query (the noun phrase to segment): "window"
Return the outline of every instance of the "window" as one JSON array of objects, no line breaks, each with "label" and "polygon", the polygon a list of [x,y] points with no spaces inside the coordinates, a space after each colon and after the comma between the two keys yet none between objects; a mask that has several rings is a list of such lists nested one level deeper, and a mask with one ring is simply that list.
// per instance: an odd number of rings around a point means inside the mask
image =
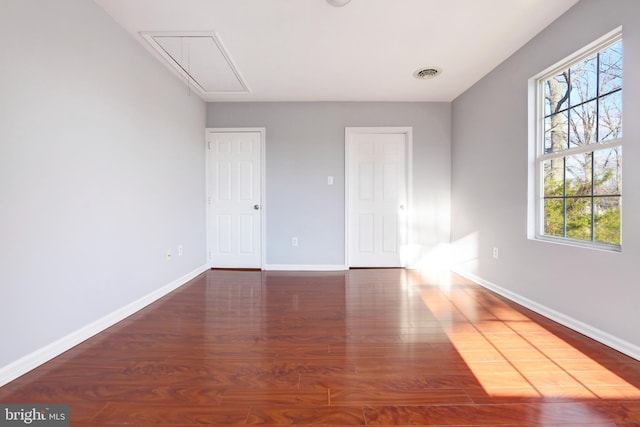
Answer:
[{"label": "window", "polygon": [[543,74],[535,80],[537,88],[537,143],[536,151],[537,237],[547,239],[617,250],[621,249],[622,163],[622,85],[623,45],[620,31],[581,54]]}]

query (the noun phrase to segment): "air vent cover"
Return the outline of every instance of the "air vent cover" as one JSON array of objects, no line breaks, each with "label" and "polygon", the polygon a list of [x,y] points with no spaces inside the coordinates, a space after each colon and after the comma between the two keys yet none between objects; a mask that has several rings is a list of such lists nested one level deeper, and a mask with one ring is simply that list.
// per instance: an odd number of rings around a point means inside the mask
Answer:
[{"label": "air vent cover", "polygon": [[440,68],[436,67],[425,67],[414,72],[414,77],[418,79],[431,79],[441,74],[442,70]]},{"label": "air vent cover", "polygon": [[249,90],[229,56],[216,33],[191,32],[187,33],[163,32],[156,33],[146,32],[140,34],[149,44],[166,62],[169,67],[183,78],[188,80],[196,92],[205,97],[210,94],[223,93],[248,93]]}]

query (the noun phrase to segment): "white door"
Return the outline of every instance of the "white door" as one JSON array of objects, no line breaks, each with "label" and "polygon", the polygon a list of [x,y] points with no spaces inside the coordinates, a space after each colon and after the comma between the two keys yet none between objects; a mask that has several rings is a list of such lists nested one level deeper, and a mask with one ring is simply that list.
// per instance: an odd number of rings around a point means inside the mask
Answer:
[{"label": "white door", "polygon": [[262,167],[263,131],[207,131],[208,155],[208,245],[210,266],[218,268],[262,268],[262,193],[261,189]]},{"label": "white door", "polygon": [[405,261],[403,255],[406,251],[407,237],[407,154],[409,132],[392,132],[360,131],[356,128],[347,128],[346,136],[347,150],[347,251],[349,267],[405,267]]}]

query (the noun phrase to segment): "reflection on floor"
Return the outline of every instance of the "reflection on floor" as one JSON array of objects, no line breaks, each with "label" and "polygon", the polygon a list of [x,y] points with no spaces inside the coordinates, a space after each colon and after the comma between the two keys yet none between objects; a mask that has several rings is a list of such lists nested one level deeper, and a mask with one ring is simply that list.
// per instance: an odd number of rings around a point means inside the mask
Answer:
[{"label": "reflection on floor", "polygon": [[426,281],[419,272],[396,269],[304,273],[298,272],[209,271],[149,307],[37,369],[0,388],[0,403],[68,403],[71,408],[71,425],[187,426],[192,425],[343,425],[632,425],[640,422],[640,363],[503,299],[452,273],[447,289]]}]

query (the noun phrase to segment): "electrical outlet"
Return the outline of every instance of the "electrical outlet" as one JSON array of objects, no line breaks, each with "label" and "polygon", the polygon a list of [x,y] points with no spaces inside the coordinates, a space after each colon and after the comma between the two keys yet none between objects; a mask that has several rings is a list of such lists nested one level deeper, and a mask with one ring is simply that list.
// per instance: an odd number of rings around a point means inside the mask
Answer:
[{"label": "electrical outlet", "polygon": [[298,238],[296,237],[292,237],[291,242],[292,246],[298,246]]},{"label": "electrical outlet", "polygon": [[171,260],[172,255],[171,250],[167,250],[166,255],[166,260],[169,261]]},{"label": "electrical outlet", "polygon": [[499,251],[497,247],[493,247],[493,249],[492,253],[493,259],[498,260],[499,258]]}]

